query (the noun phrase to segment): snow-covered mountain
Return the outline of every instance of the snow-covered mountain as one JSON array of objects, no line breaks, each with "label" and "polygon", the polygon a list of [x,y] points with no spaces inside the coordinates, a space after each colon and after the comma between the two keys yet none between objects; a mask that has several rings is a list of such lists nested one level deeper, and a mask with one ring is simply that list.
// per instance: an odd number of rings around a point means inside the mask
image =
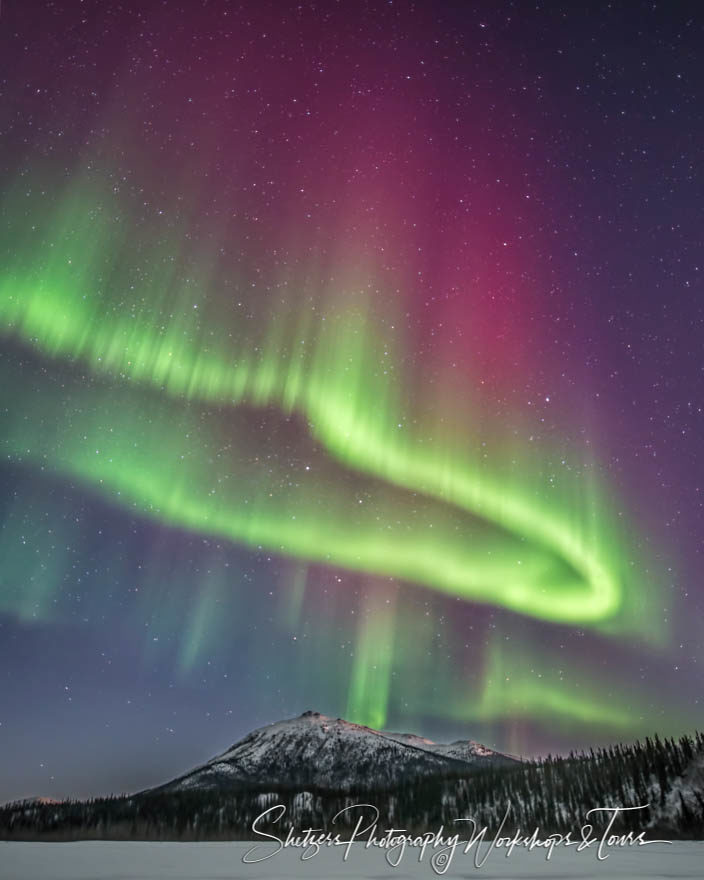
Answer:
[{"label": "snow-covered mountain", "polygon": [[402,743],[429,751],[439,755],[471,763],[481,762],[490,758],[496,761],[513,762],[517,759],[499,752],[492,750],[485,746],[472,740],[459,740],[449,744],[434,743],[434,741],[411,734],[384,733],[383,735]]},{"label": "snow-covered mountain", "polygon": [[199,767],[157,789],[161,792],[204,789],[298,787],[340,791],[374,787],[397,786],[401,781],[474,770],[478,765],[515,763],[514,759],[472,741],[460,741],[446,746],[411,734],[386,733],[339,719],[334,719],[313,711],[307,711],[297,718],[281,721],[253,731],[226,751]]},{"label": "snow-covered mountain", "polygon": [[[596,805],[613,805],[633,812],[615,833],[643,830],[659,839],[704,838],[704,735],[682,736],[678,741],[656,737],[628,745],[619,744],[576,755],[520,762],[470,741],[442,745],[412,734],[382,732],[310,712],[300,717],[258,729],[209,762],[163,786],[135,794],[81,802],[46,803],[39,799],[0,806],[0,840],[131,839],[225,840],[251,838],[255,821],[274,805],[283,808],[280,828],[324,828],[340,815],[341,827],[352,827],[356,817],[344,811],[353,804],[374,804],[389,827],[436,831],[442,825],[448,828],[459,818],[472,817],[477,827],[500,828],[510,803],[511,813],[506,831],[538,827],[548,835],[581,828]],[[594,821],[597,837],[607,827]]]}]

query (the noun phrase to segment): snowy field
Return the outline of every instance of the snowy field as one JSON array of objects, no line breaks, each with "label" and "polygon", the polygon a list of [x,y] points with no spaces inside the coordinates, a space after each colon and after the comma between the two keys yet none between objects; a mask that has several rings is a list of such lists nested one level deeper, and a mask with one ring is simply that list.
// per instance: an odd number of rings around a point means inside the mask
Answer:
[{"label": "snowy field", "polygon": [[[385,863],[384,852],[366,850],[358,846],[351,851],[348,861],[343,862],[341,850],[322,851],[316,858],[302,863],[299,852],[288,850],[258,864],[244,865],[241,859],[252,843],[154,843],[134,842],[21,843],[0,841],[0,880],[160,880],[165,877],[180,880],[217,880],[221,878],[259,878],[263,880],[283,880],[288,877],[360,880],[376,880],[438,877],[425,859],[421,865],[410,852],[397,869]],[[604,861],[598,861],[592,852],[556,851],[549,863],[540,852],[514,852],[509,859],[494,850],[481,868],[476,869],[471,855],[456,854],[444,878],[483,878],[514,880],[525,878],[598,878],[604,880],[617,878],[701,878],[704,874],[704,843],[677,842],[670,845],[654,844],[646,847],[614,852]]]}]

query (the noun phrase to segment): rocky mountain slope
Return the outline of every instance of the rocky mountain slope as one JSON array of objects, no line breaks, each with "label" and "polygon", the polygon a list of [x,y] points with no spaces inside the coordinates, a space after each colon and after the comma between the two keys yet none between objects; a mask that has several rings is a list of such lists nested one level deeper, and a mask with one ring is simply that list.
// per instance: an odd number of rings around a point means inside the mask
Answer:
[{"label": "rocky mountain slope", "polygon": [[330,718],[317,712],[309,711],[296,718],[279,722],[253,731],[222,754],[155,790],[168,792],[208,789],[299,787],[339,791],[349,791],[369,786],[372,780],[375,787],[391,787],[406,779],[425,778],[473,770],[479,765],[516,763],[514,759],[472,741],[441,744],[410,734],[386,733],[339,719]]}]

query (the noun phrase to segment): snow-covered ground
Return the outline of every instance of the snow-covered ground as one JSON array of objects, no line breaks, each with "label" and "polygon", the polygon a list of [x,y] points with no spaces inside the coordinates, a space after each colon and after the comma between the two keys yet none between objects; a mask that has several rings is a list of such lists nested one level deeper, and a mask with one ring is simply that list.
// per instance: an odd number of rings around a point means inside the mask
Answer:
[{"label": "snow-covered ground", "polygon": [[[34,843],[0,842],[0,880],[161,880],[166,877],[181,880],[219,880],[223,878],[251,878],[283,880],[288,877],[360,880],[376,880],[438,877],[426,860],[421,865],[410,851],[396,870],[385,862],[383,852],[354,847],[345,863],[342,858],[343,849],[322,851],[315,859],[300,861],[300,851],[288,850],[258,864],[244,865],[242,859],[252,843],[190,843],[108,842]],[[471,857],[457,854],[444,876],[448,878],[482,878],[516,880],[524,878],[573,878],[604,880],[631,878],[701,878],[704,864],[704,843],[677,842],[670,845],[657,844],[613,852],[605,861],[598,861],[592,852],[555,851],[549,863],[540,852],[514,852],[509,859],[495,851],[478,870]]]}]

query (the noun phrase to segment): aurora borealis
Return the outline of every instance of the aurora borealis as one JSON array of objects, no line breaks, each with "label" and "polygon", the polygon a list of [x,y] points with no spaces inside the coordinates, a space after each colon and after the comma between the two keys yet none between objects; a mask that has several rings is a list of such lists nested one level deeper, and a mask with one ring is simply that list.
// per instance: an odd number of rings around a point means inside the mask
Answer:
[{"label": "aurora borealis", "polygon": [[[10,763],[6,796],[100,792],[146,785],[190,765],[259,724],[312,708],[370,725],[473,738],[521,754],[694,728],[700,720],[702,592],[698,585],[701,520],[701,259],[692,159],[702,119],[695,113],[696,74],[691,52],[702,23],[645,7],[654,27],[636,32],[630,15],[604,6],[592,17],[499,5],[454,10],[441,4],[286,5],[230,3],[85,5],[71,2],[2,11],[3,72],[0,305],[3,504],[0,543],[0,653],[5,671],[0,740]],[[36,738],[48,724],[59,730],[51,748]]]},{"label": "aurora borealis", "polygon": [[[419,496],[427,496],[494,524],[504,534],[474,534],[474,525],[457,523],[452,541],[415,510],[393,531],[391,511],[360,525],[358,537],[349,518],[350,498],[344,498],[338,515],[321,517],[316,501],[337,478],[328,472],[320,482],[311,474],[312,487],[297,486],[294,493],[269,485],[270,478],[248,462],[249,475],[237,473],[238,442],[223,466],[191,467],[187,449],[176,443],[166,451],[163,439],[179,414],[164,413],[162,424],[134,444],[134,434],[88,422],[58,429],[68,453],[57,456],[52,435],[46,448],[20,429],[13,449],[31,460],[56,460],[51,469],[99,487],[171,524],[317,561],[327,561],[371,573],[403,577],[457,596],[488,602],[547,619],[589,623],[613,617],[622,606],[622,576],[605,552],[605,512],[592,496],[573,513],[574,505],[542,502],[536,492],[520,492],[487,465],[451,456],[440,443],[421,444],[399,429],[407,417],[398,404],[391,376],[399,374],[382,341],[375,341],[366,308],[327,314],[323,306],[313,326],[301,331],[292,320],[264,333],[259,345],[235,341],[236,330],[220,333],[206,324],[192,339],[183,323],[194,296],[168,301],[171,278],[156,299],[169,316],[136,315],[104,324],[94,281],[101,273],[84,254],[75,273],[68,253],[81,252],[79,241],[90,241],[96,234],[81,226],[75,240],[66,242],[43,274],[26,280],[11,270],[5,281],[0,308],[9,330],[47,357],[74,360],[99,376],[151,388],[161,396],[197,400],[225,407],[271,407],[302,420],[324,452],[363,476],[370,475]],[[212,484],[229,478],[235,483],[234,498],[221,489],[213,499]],[[110,275],[118,275],[128,256],[120,250],[111,258]],[[37,391],[36,400],[45,418],[52,404]],[[111,247],[105,234],[93,250],[102,255]],[[123,415],[135,409],[130,398],[118,404]],[[199,433],[198,427],[187,423],[182,432],[186,437]],[[47,417],[61,427],[61,411]],[[378,370],[386,358],[389,369]]]}]

